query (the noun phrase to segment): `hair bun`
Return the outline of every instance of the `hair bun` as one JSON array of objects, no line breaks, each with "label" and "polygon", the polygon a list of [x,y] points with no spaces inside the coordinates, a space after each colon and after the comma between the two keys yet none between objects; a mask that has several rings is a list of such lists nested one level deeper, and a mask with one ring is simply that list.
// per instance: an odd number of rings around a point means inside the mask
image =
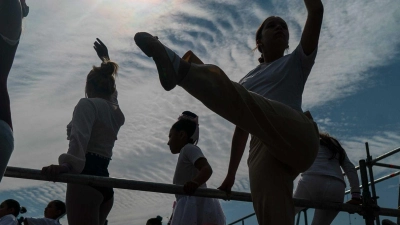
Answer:
[{"label": "hair bun", "polygon": [[118,69],[118,65],[112,61],[106,60],[101,63],[100,69],[102,74],[106,76],[112,76],[117,73]]},{"label": "hair bun", "polygon": [[189,111],[185,111],[181,113],[183,114],[181,115],[185,115],[193,118],[194,119],[198,117],[195,113]]},{"label": "hair bun", "polygon": [[161,222],[163,218],[162,217],[158,215],[158,216],[155,218]]},{"label": "hair bun", "polygon": [[198,125],[198,117],[195,113],[188,111],[184,111],[178,118],[178,120],[182,120],[183,119],[191,121],[197,124],[195,125]]}]

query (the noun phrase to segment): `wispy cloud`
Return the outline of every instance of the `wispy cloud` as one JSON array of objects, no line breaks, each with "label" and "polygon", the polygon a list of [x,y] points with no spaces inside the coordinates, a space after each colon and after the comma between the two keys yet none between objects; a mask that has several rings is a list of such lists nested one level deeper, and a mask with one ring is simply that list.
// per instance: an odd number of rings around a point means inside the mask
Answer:
[{"label": "wispy cloud", "polygon": [[[110,56],[121,65],[121,69],[117,84],[120,104],[127,121],[120,131],[109,173],[114,177],[166,183],[171,183],[177,156],[170,154],[166,141],[170,127],[182,111],[191,110],[200,115],[200,126],[201,134],[199,143],[214,170],[214,174],[208,183],[209,187],[216,188],[221,184],[227,172],[230,150],[230,143],[234,126],[212,113],[198,101],[179,88],[167,93],[161,88],[153,61],[145,56],[134,44],[133,35],[139,31],[147,31],[156,35],[171,48],[181,55],[188,49],[193,50],[204,62],[219,65],[233,81],[237,81],[257,65],[259,53],[253,53],[255,31],[264,18],[270,15],[278,15],[287,20],[291,32],[290,51],[299,43],[302,28],[306,19],[306,12],[302,1],[294,2],[288,0],[267,2],[263,1],[165,1],[156,4],[152,1],[100,1],[94,0],[59,2],[46,0],[31,2],[31,14],[25,21],[25,27],[9,82],[15,128],[15,151],[10,162],[11,166],[37,168],[56,163],[59,155],[67,150],[65,127],[71,118],[74,106],[83,95],[86,76],[93,64],[100,64],[91,45],[97,37],[101,38],[109,48]],[[304,108],[316,107],[352,94],[362,88],[362,84],[378,74],[370,73],[370,69],[389,63],[399,51],[398,33],[400,29],[399,16],[400,6],[396,0],[374,1],[370,0],[334,1],[324,1],[325,13],[317,60],[306,87],[304,97]],[[164,216],[170,215],[173,196],[168,195],[122,190],[118,190],[114,207],[110,217],[114,224],[124,224],[128,221],[141,224],[147,219],[158,214]],[[28,202],[34,197],[41,196],[38,201],[43,204],[55,197],[62,198],[66,186],[46,184],[43,188],[42,183],[12,179],[5,179],[0,186],[1,193],[16,191]],[[347,149],[362,149],[362,142],[368,138],[372,149],[388,149],[400,142],[396,132],[383,132],[372,136],[355,135],[344,140]],[[246,151],[239,169],[234,190],[249,191],[246,160],[249,151]],[[327,118],[320,121],[323,126],[334,126],[336,122]],[[350,153],[354,159],[362,157],[361,150]],[[341,122],[338,127],[345,126]]]}]

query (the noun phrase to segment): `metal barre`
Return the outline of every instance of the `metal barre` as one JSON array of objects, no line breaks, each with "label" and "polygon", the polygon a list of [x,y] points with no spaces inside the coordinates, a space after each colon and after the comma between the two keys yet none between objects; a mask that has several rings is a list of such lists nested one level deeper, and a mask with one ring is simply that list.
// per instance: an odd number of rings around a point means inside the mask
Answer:
[{"label": "metal barre", "polygon": [[[89,185],[93,185],[109,187],[142,191],[185,195],[185,194],[181,185],[164,184],[151,182],[137,181],[124,179],[110,178],[86,175],[70,174],[62,174],[58,176],[53,180],[40,173],[40,170],[12,167],[8,167],[4,176],[8,177],[47,181],[55,181],[65,183],[71,183]],[[363,206],[359,205],[353,205],[340,203],[320,202],[316,202],[300,199],[294,199],[295,206],[302,207],[322,209],[328,209],[348,212],[362,214],[363,210]],[[193,196],[204,197],[223,199],[226,200],[227,196],[225,192],[215,189],[203,188],[199,188]],[[230,200],[249,202],[251,202],[251,197],[250,193],[238,192],[233,191],[229,197]],[[382,208],[377,212],[379,215],[400,217],[400,211],[396,209]]]}]

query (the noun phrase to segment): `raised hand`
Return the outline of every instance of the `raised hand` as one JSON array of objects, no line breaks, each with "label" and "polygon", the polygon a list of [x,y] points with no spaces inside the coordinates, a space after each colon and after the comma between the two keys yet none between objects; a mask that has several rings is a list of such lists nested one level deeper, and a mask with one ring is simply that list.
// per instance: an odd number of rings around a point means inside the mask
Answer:
[{"label": "raised hand", "polygon": [[93,46],[99,58],[103,61],[105,60],[103,59],[110,60],[109,53],[108,55],[108,50],[104,43],[98,38],[97,37],[95,43],[94,41],[94,46]]}]

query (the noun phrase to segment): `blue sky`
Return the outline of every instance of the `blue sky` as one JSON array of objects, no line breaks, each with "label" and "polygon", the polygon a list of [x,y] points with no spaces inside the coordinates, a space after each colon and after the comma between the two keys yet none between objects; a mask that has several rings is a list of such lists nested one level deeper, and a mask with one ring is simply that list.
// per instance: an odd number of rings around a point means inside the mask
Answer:
[{"label": "blue sky", "polygon": [[[27,2],[30,7],[30,14],[24,21],[24,30],[9,81],[15,136],[15,149],[9,165],[38,169],[57,162],[58,156],[67,150],[66,127],[71,118],[74,106],[84,95],[84,87],[86,76],[92,65],[100,64],[92,47],[97,36],[108,46],[111,58],[120,64],[120,71],[117,83],[120,105],[126,117],[126,123],[121,129],[109,170],[112,177],[156,182],[171,183],[177,157],[171,154],[166,144],[169,128],[184,109],[196,112],[200,119],[200,140],[199,145],[215,171],[207,185],[214,189],[222,183],[227,171],[233,126],[210,111],[178,87],[167,94],[160,85],[154,63],[143,54],[134,44],[133,37],[136,32],[146,31],[156,35],[171,48],[181,55],[188,49],[193,50],[204,62],[219,65],[233,81],[237,81],[257,65],[258,54],[251,51],[255,46],[254,35],[260,23],[269,15],[279,15],[288,22],[290,34],[290,53],[297,45],[307,16],[303,1],[283,0],[260,1],[224,0],[213,1],[169,0],[44,0]],[[339,138],[347,150],[349,157],[355,164],[365,156],[364,142],[369,141],[371,153],[375,157],[400,146],[400,106],[398,98],[400,91],[400,5],[398,0],[337,0],[324,2],[325,12],[317,59],[306,86],[303,98],[303,110],[311,110],[320,128]],[[111,224],[144,224],[148,218],[160,215],[166,219],[170,214],[174,197],[169,195],[123,190],[116,190],[116,201],[109,217]],[[65,199],[65,184],[5,178],[0,185],[0,199],[15,198],[28,208],[27,216],[41,216],[45,206],[51,199]],[[379,202],[382,207],[393,207],[397,205],[398,177],[380,184],[377,190],[381,197]],[[229,222],[253,212],[251,204],[236,202],[221,202]],[[234,190],[249,192],[247,161],[247,150],[239,168]],[[340,214],[333,224],[349,224],[348,214]],[[391,173],[389,169],[375,168],[376,178]],[[351,216],[351,224],[363,224],[362,217]],[[384,162],[397,164],[399,156],[395,155]],[[256,224],[253,217],[246,224]]]}]

